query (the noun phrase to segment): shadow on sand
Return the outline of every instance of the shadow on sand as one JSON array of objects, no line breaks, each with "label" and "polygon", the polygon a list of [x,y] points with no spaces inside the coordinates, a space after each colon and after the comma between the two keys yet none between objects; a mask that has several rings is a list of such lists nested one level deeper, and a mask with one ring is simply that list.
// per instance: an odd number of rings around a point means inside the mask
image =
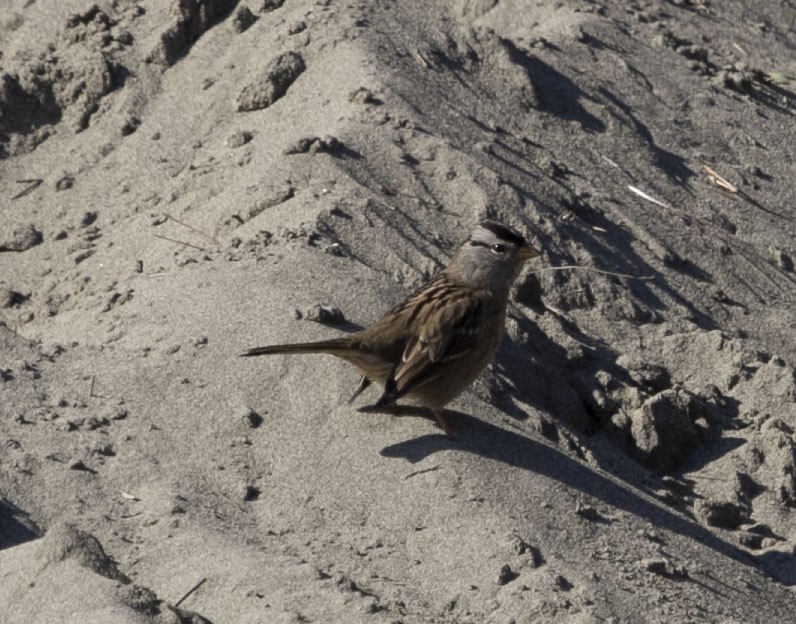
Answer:
[{"label": "shadow on sand", "polygon": [[[445,414],[451,423],[455,423],[456,439],[451,441],[441,434],[426,435],[386,447],[380,452],[383,457],[402,458],[412,463],[418,462],[440,451],[455,450],[468,453],[551,478],[575,490],[596,498],[609,505],[633,514],[654,526],[684,536],[736,561],[762,570],[773,580],[788,585],[796,584],[796,573],[792,564],[787,566],[777,559],[776,565],[765,555],[756,557],[719,537],[706,528],[658,503],[648,496],[608,476],[552,447],[548,446],[522,434],[505,429],[463,413],[446,410]],[[401,407],[398,416],[426,416],[420,408]]]}]

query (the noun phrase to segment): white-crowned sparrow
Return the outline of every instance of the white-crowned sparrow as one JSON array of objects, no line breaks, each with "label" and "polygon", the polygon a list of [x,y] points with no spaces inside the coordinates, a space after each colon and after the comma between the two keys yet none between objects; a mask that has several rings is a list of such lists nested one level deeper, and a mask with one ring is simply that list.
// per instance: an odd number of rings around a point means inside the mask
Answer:
[{"label": "white-crowned sparrow", "polygon": [[466,389],[493,358],[502,334],[510,290],[524,262],[541,254],[515,230],[499,222],[488,220],[480,223],[456,252],[449,265],[413,294],[366,329],[345,337],[317,342],[267,346],[249,349],[242,356],[274,354],[323,353],[334,355],[354,365],[362,373],[362,379],[351,401],[374,381],[385,387],[382,396],[370,409],[384,408],[405,397],[431,410],[439,426],[450,436],[450,431],[442,416],[442,408]]}]

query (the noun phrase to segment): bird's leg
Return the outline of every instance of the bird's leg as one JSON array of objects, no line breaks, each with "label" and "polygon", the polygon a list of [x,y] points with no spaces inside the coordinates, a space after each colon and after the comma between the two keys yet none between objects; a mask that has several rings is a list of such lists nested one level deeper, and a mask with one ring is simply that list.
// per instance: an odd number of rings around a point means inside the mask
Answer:
[{"label": "bird's leg", "polygon": [[444,432],[447,438],[451,440],[455,439],[455,436],[452,430],[447,424],[443,416],[443,409],[438,409],[430,408],[431,411],[437,424]]},{"label": "bird's leg", "polygon": [[371,385],[372,381],[364,375],[361,378],[358,386],[354,393],[348,401],[349,404],[353,402],[361,393]]}]

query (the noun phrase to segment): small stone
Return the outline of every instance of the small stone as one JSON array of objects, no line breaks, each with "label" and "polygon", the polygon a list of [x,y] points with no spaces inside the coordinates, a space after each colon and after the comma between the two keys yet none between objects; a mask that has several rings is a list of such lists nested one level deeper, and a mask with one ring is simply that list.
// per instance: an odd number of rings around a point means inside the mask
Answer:
[{"label": "small stone", "polygon": [[72,188],[74,184],[74,178],[70,176],[63,176],[57,181],[55,185],[56,191],[62,191],[67,190]]},{"label": "small stone", "polygon": [[299,20],[294,22],[289,26],[288,33],[291,35],[297,34],[304,31],[307,27],[305,22],[303,20]]},{"label": "small stone", "polygon": [[95,430],[101,427],[107,426],[111,423],[106,417],[100,417],[92,416],[85,421],[86,427],[90,430]]},{"label": "small stone", "polygon": [[[246,220],[251,220],[267,209],[280,204],[293,198],[295,194],[295,189],[289,182],[285,182],[283,185],[270,188],[265,190],[262,195],[248,210],[246,214]],[[270,232],[265,241],[270,240],[271,236]]]},{"label": "small stone", "polygon": [[697,446],[699,437],[693,423],[702,415],[705,409],[700,400],[693,394],[683,391],[671,389],[660,392],[645,402],[642,407],[630,413],[632,438],[641,460],[648,466],[662,474],[681,465]]},{"label": "small stone", "polygon": [[226,141],[227,146],[234,149],[242,146],[248,143],[252,140],[253,136],[252,132],[246,131],[238,131],[229,136]]},{"label": "small stone", "polygon": [[17,291],[8,288],[0,287],[0,308],[6,308],[17,307],[26,301],[30,295],[25,295]]},{"label": "small stone", "polygon": [[325,253],[339,257],[344,257],[347,255],[345,249],[338,243],[331,243],[323,248],[324,253]]},{"label": "small stone", "polygon": [[9,251],[22,252],[40,244],[43,242],[43,237],[42,232],[35,228],[31,223],[13,230],[10,236],[6,237],[0,238],[0,252],[5,252]]},{"label": "small stone", "polygon": [[654,574],[665,576],[669,576],[669,561],[663,558],[649,558],[647,559],[642,559],[640,564],[643,569]]},{"label": "small stone", "polygon": [[279,8],[284,4],[284,0],[263,0],[260,8],[260,12],[263,13],[273,11]]},{"label": "small stone", "polygon": [[96,221],[98,217],[98,213],[94,211],[86,211],[82,217],[80,223],[80,227],[86,227],[92,224]]},{"label": "small stone", "polygon": [[171,511],[172,514],[183,514],[187,512],[188,500],[181,495],[176,495],[174,498],[174,502]]},{"label": "small stone", "polygon": [[255,429],[260,427],[264,421],[263,417],[256,412],[248,409],[244,415],[244,420],[249,427]]},{"label": "small stone", "polygon": [[141,120],[134,116],[132,116],[124,123],[120,131],[122,136],[127,136],[135,132],[141,124]]},{"label": "small stone", "polygon": [[774,264],[781,270],[785,272],[792,273],[794,272],[794,261],[785,251],[772,245],[768,249],[768,250]]},{"label": "small stone", "polygon": [[93,454],[98,455],[105,457],[113,457],[116,455],[114,447],[111,443],[107,442],[108,443],[100,443],[96,445],[92,451]]},{"label": "small stone", "polygon": [[245,31],[257,21],[258,17],[253,14],[247,5],[241,5],[238,9],[233,19],[232,25],[234,32],[241,33]]},{"label": "small stone", "polygon": [[364,104],[376,103],[376,99],[372,91],[364,87],[360,87],[349,94],[349,101]]},{"label": "small stone", "polygon": [[583,504],[579,502],[576,505],[575,513],[578,515],[591,522],[606,522],[605,518],[601,515],[597,509],[592,506]]},{"label": "small stone", "polygon": [[321,151],[330,153],[334,152],[338,150],[342,147],[342,143],[337,137],[329,135],[325,135],[320,139],[318,151]]},{"label": "small stone", "polygon": [[285,95],[291,86],[305,70],[306,66],[301,55],[296,52],[288,51],[273,59],[264,70],[263,74],[258,77],[252,82],[243,88],[238,97],[237,108],[239,112],[259,110],[270,106]]},{"label": "small stone", "polygon": [[256,487],[252,485],[246,485],[243,489],[243,498],[244,502],[249,502],[257,499],[260,495],[261,491]]},{"label": "small stone", "polygon": [[306,320],[317,322],[323,324],[328,324],[332,325],[341,324],[346,322],[343,312],[338,307],[328,307],[317,304],[305,312],[305,316]]},{"label": "small stone", "polygon": [[748,514],[741,507],[734,503],[726,501],[717,501],[701,499],[694,502],[694,513],[698,520],[705,525],[718,527],[732,530],[736,529],[742,524],[748,521]]},{"label": "small stone", "polygon": [[326,135],[322,137],[309,136],[300,138],[287,146],[282,152],[286,155],[301,153],[308,153],[312,154],[323,153],[332,153],[342,148],[343,144],[338,138],[330,135]]},{"label": "small stone", "polygon": [[665,47],[666,43],[666,37],[662,34],[656,34],[651,40],[651,45],[654,47]]},{"label": "small stone", "polygon": [[528,557],[531,567],[536,568],[540,567],[544,563],[544,559],[541,553],[540,549],[530,544],[517,536],[514,543],[514,548],[517,555],[523,555]]},{"label": "small stone", "polygon": [[343,147],[343,143],[336,137],[328,135],[323,137],[307,136],[296,140],[286,146],[282,153],[286,155],[295,154],[316,154],[325,153],[330,154],[339,150]]},{"label": "small stone", "polygon": [[508,584],[520,576],[510,568],[508,564],[504,564],[500,570],[496,581],[497,585],[502,586]]},{"label": "small stone", "polygon": [[311,145],[318,140],[317,137],[302,137],[285,147],[283,151],[283,154],[287,155],[303,153],[309,152]]},{"label": "small stone", "polygon": [[111,294],[102,310],[103,313],[108,312],[116,306],[125,304],[132,299],[134,291],[131,289],[124,292],[114,292]]},{"label": "small stone", "polygon": [[[133,584],[125,587],[121,593],[124,604],[128,606],[138,613],[149,615],[159,614],[156,618],[165,624],[168,616],[163,613],[162,606],[162,602],[152,590]],[[171,612],[174,617],[173,622],[179,622],[182,618],[176,614],[176,609]],[[198,622],[190,616],[182,621],[189,621]]]},{"label": "small stone", "polygon": [[133,45],[132,44],[134,40],[133,36],[130,32],[125,30],[118,34],[116,40],[121,44],[125,46]]}]

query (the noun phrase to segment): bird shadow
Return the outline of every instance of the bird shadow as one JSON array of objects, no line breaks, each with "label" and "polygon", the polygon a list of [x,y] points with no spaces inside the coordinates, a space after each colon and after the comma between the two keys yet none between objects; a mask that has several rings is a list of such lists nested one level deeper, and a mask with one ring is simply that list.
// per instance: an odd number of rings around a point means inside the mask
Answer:
[{"label": "bird shadow", "polygon": [[[411,463],[417,463],[440,451],[455,450],[550,478],[575,490],[600,500],[606,504],[630,513],[654,526],[691,539],[714,551],[746,565],[759,567],[773,580],[786,584],[794,583],[794,573],[787,573],[789,567],[781,565],[768,565],[765,557],[758,558],[719,537],[708,529],[668,509],[641,491],[634,491],[629,485],[605,476],[586,464],[552,447],[535,440],[519,432],[511,431],[461,412],[445,410],[446,420],[455,423],[456,440],[451,440],[440,434],[425,435],[385,447],[379,452],[383,457],[403,459]],[[393,415],[408,416],[424,416],[423,409],[402,407]]]},{"label": "bird shadow", "polygon": [[0,500],[0,550],[12,547],[37,538],[40,536],[41,532],[38,528],[25,513],[10,502],[5,500]]}]

